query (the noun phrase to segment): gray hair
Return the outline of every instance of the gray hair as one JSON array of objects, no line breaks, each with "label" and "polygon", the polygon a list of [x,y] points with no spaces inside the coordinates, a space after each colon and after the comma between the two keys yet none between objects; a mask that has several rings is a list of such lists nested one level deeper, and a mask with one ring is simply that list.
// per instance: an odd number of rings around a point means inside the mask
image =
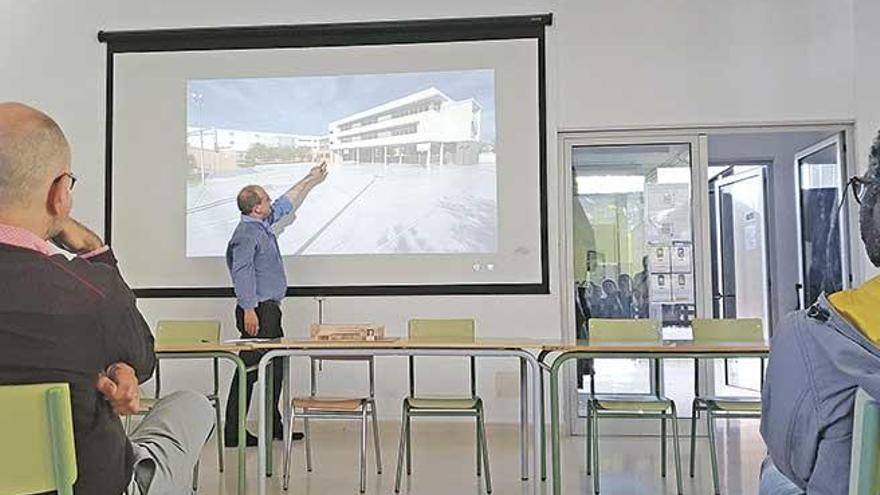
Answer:
[{"label": "gray hair", "polygon": [[262,200],[260,193],[260,186],[254,185],[248,185],[241,189],[237,197],[237,204],[241,213],[248,216],[253,210]]},{"label": "gray hair", "polygon": [[43,113],[30,109],[34,111],[23,117],[23,121],[4,122],[0,119],[0,204],[8,206],[26,204],[53,174],[62,172],[58,159],[69,153],[68,143],[62,131],[55,121]]}]

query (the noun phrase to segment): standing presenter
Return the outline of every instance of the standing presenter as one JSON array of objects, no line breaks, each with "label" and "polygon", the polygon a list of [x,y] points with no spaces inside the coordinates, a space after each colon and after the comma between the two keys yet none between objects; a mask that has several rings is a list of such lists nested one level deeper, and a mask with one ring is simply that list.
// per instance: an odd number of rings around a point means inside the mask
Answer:
[{"label": "standing presenter", "polygon": [[[287,281],[276,236],[272,229],[273,225],[299,208],[314,187],[324,181],[327,175],[327,164],[323,162],[311,169],[307,175],[273,202],[262,186],[249,185],[242,188],[237,197],[237,204],[241,214],[240,220],[229,241],[226,253],[226,260],[237,300],[235,311],[236,325],[243,338],[279,338],[284,335],[281,324],[282,314],[280,304],[286,293]],[[238,374],[234,375],[226,406],[225,443],[228,448],[237,446],[236,426],[238,422]],[[276,365],[273,369],[273,437],[280,440],[283,435],[281,416],[277,407],[283,378],[282,367]],[[256,365],[265,351],[242,351],[239,355],[248,367]],[[258,372],[254,370],[247,373],[246,396],[249,409]],[[248,446],[255,446],[258,439],[249,433],[246,440]],[[302,439],[302,433],[294,433],[294,439]]]}]

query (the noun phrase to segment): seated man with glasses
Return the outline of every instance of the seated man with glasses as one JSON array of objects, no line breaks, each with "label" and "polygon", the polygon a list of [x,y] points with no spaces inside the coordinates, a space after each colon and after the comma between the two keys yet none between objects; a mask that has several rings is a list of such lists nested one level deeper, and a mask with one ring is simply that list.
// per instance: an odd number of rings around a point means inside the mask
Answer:
[{"label": "seated man with glasses", "polygon": [[[760,495],[848,494],[855,392],[859,387],[875,398],[880,398],[880,294],[880,277],[875,277],[858,288],[821,296],[811,308],[790,314],[777,325],[772,341],[762,401],[761,432],[770,454],[761,468]],[[868,169],[864,176],[849,180],[859,209],[860,234],[867,254],[873,264],[880,267],[880,134],[871,149]]]},{"label": "seated man with glasses", "polygon": [[[73,490],[79,495],[118,495],[125,491],[133,479],[140,494],[177,494],[191,491],[193,469],[213,426],[212,408],[203,395],[192,392],[177,392],[161,399],[127,439],[119,415],[139,411],[139,383],[151,377],[155,364],[152,333],[136,306],[135,297],[119,273],[113,252],[91,231],[70,217],[72,190],[77,178],[70,171],[71,154],[65,137],[58,125],[45,114],[19,103],[0,103],[0,385],[58,382],[70,384],[78,477]],[[48,241],[77,256],[71,259],[54,253]]]}]

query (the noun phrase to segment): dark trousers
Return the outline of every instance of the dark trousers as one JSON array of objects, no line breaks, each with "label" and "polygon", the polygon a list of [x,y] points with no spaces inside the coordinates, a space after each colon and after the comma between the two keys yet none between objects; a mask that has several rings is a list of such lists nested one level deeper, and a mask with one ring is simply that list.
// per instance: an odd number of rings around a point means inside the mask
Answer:
[{"label": "dark trousers", "polygon": [[[259,330],[255,338],[279,338],[283,336],[283,331],[281,325],[281,310],[279,304],[274,301],[263,301],[255,308],[259,324]],[[226,437],[235,437],[237,432],[239,400],[238,395],[239,376],[236,371],[229,392],[226,410],[225,433]],[[279,360],[273,367],[273,389],[272,393],[273,415],[273,424],[276,431],[281,431],[281,416],[277,406],[282,386],[283,374],[282,366]],[[242,351],[239,355],[247,367],[256,366],[266,351]],[[246,391],[247,410],[250,406],[253,393],[253,388],[257,378],[257,369],[247,372]],[[244,312],[242,308],[237,306],[235,310],[237,328],[243,338],[251,338],[244,330]]]},{"label": "dark trousers", "polygon": [[[588,338],[588,324],[591,317],[591,311],[589,306],[586,302],[585,287],[575,287],[575,305],[576,327],[576,339],[580,340]],[[576,359],[577,373],[577,385],[578,389],[582,389],[584,385],[584,375],[592,376],[594,372],[592,359]]]}]

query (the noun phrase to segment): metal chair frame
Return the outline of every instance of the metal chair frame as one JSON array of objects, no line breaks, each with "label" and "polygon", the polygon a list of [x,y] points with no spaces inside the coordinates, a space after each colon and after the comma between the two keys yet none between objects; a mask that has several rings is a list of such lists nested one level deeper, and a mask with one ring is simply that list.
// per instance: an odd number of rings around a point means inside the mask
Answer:
[{"label": "metal chair frame", "polygon": [[[293,398],[287,436],[285,436],[283,489],[288,491],[292,458],[292,439],[294,423],[297,417],[303,418],[306,464],[307,471],[312,472],[311,438],[309,424],[309,419],[326,419],[357,420],[361,421],[359,460],[360,493],[364,493],[366,489],[366,462],[368,438],[368,417],[372,419],[373,441],[375,450],[377,473],[382,474],[382,466],[377,414],[375,400],[375,373],[374,358],[370,356],[353,356],[355,357],[310,358],[310,395],[307,400],[318,402],[326,401],[327,407],[315,408],[300,408],[298,413],[296,403],[299,399]],[[331,399],[321,397],[318,393],[316,373],[318,361],[363,361],[368,363],[369,373],[369,396],[350,400],[359,400],[361,405],[355,410],[332,409]]]},{"label": "metal chair frame", "polygon": [[[409,395],[403,400],[401,429],[394,491],[399,494],[402,477],[403,463],[405,456],[406,472],[408,476],[412,474],[411,418],[416,417],[474,417],[476,424],[476,475],[480,478],[485,470],[485,483],[487,493],[492,493],[492,487],[489,463],[488,445],[486,437],[485,417],[482,399],[477,395],[476,372],[476,359],[473,355],[469,357],[469,363],[470,399],[474,401],[474,407],[465,409],[457,408],[426,408],[413,406],[413,402],[421,398],[416,396],[415,358],[410,355],[408,363]],[[410,320],[410,334],[412,334],[412,323],[419,320]]]},{"label": "metal chair frame", "polygon": [[[650,395],[657,400],[652,402],[667,404],[666,409],[661,412],[632,412],[617,410],[612,407],[605,407],[600,403],[633,402],[626,399],[626,394],[607,394],[595,393],[595,371],[590,376],[590,390],[587,403],[586,434],[586,454],[587,474],[593,476],[594,494],[600,494],[599,447],[599,417],[612,418],[629,418],[636,419],[653,418],[661,420],[661,476],[665,478],[667,470],[667,437],[666,420],[672,420],[673,448],[676,476],[677,493],[681,495],[683,491],[682,484],[677,410],[674,401],[665,397],[660,394],[662,380],[659,363],[660,359],[651,359],[652,394],[632,394],[634,398]],[[594,327],[605,323],[613,325],[626,325],[628,321],[638,321],[641,325],[645,320],[612,320],[590,319],[590,340],[594,341],[600,338]],[[653,322],[657,327],[659,332],[659,322]],[[601,340],[611,340],[609,335]],[[659,333],[655,336],[659,338]]]},{"label": "metal chair frame", "polygon": [[[702,412],[706,413],[707,434],[708,438],[714,490],[716,495],[721,493],[718,465],[715,428],[717,419],[760,419],[760,412],[749,412],[727,409],[719,405],[718,401],[734,401],[754,405],[760,405],[760,397],[713,396],[701,394],[700,387],[699,359],[694,359],[694,398],[692,404],[690,447],[689,476],[694,477],[696,454],[696,438],[697,422]],[[760,384],[762,389],[764,381],[765,359],[760,357]],[[695,320],[692,324],[699,324],[699,321],[725,321],[723,320]]]}]

